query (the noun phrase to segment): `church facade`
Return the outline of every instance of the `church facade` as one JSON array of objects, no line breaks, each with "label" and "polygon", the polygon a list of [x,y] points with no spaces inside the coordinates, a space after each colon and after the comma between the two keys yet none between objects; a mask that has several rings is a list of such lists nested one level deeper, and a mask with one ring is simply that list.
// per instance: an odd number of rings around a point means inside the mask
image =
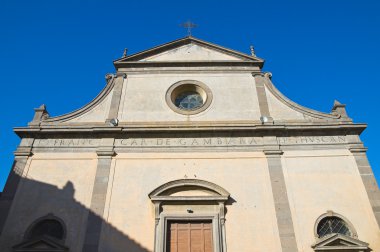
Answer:
[{"label": "church facade", "polygon": [[249,55],[232,50],[189,36],[113,61],[117,73],[106,75],[106,86],[94,100],[82,108],[62,116],[50,117],[44,105],[36,109],[34,118],[27,126],[15,128],[15,133],[22,139],[15,153],[14,165],[0,199],[0,251],[68,251],[195,252],[241,252],[264,251],[282,252],[343,251],[380,251],[380,194],[360,136],[366,125],[353,122],[346,112],[345,105],[335,101],[331,113],[323,113],[300,106],[287,98],[273,85],[270,74],[262,71],[264,61],[253,54]]}]

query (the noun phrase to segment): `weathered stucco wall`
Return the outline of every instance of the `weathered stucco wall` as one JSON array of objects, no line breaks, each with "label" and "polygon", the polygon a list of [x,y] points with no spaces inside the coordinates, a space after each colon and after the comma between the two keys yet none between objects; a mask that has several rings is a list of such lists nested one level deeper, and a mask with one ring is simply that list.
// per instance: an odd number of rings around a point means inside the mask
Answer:
[{"label": "weathered stucco wall", "polygon": [[341,215],[348,219],[353,225],[357,232],[359,239],[370,244],[370,248],[374,251],[380,251],[380,233],[362,181],[360,177],[356,163],[351,153],[347,150],[316,150],[312,151],[286,151],[282,159],[282,163],[285,177],[294,226],[299,251],[312,252],[311,244],[315,243],[314,228],[315,222],[319,216],[330,210]]},{"label": "weathered stucco wall", "polygon": [[[194,178],[212,182],[222,187],[230,192],[232,198],[231,203],[227,205],[226,225],[227,239],[227,244],[229,251],[280,251],[277,225],[266,160],[263,153],[243,153],[235,152],[227,153],[167,153],[145,154],[118,154],[112,169],[112,178],[108,193],[107,209],[105,215],[108,222],[140,245],[152,251],[154,243],[154,210],[152,202],[147,196],[150,192],[161,185],[170,181],[185,178]],[[121,251],[116,245],[112,236],[107,237],[102,236],[101,251]],[[199,214],[198,210],[194,210],[194,214]]]},{"label": "weathered stucco wall", "polygon": [[[188,74],[184,73],[182,74],[145,74],[141,75],[135,74],[129,74],[123,88],[121,103],[118,117],[121,122],[148,122],[195,121],[217,121],[246,120],[254,120],[259,121],[260,117],[260,113],[254,79],[250,73],[241,73],[227,74],[218,73]],[[213,98],[211,105],[204,111],[197,115],[189,116],[179,114],[170,109],[166,102],[165,97],[166,93],[170,86],[177,82],[183,80],[196,80],[202,82],[212,90]]]},{"label": "weathered stucco wall", "polygon": [[194,44],[189,44],[152,56],[140,61],[164,61],[168,62],[177,61],[202,61],[207,60],[211,61],[214,60],[218,61],[222,60],[235,61],[239,61],[242,59],[232,56],[228,55],[224,53],[201,46]]},{"label": "weathered stucco wall", "polygon": [[[119,153],[112,160],[104,212],[103,216],[98,216],[103,223],[100,244],[100,251],[121,251],[137,248],[141,251],[153,251],[155,223],[154,216],[154,206],[148,196],[152,190],[170,181],[186,178],[199,179],[215,183],[228,191],[232,197],[226,207],[226,240],[228,251],[281,251],[281,247],[272,190],[274,184],[269,175],[267,159],[262,152],[195,152]],[[380,250],[380,236],[375,218],[353,156],[349,151],[341,149],[331,150],[285,151],[281,158],[285,181],[297,244],[299,251],[312,252],[311,244],[315,243],[314,226],[318,217],[330,210],[344,216],[353,224],[359,239],[369,243],[374,251]],[[29,225],[37,219],[51,213],[64,220],[68,229],[65,244],[73,251],[81,251],[86,230],[86,226],[96,169],[97,157],[95,153],[37,153],[28,161],[23,180],[20,185],[0,242],[2,251],[10,251],[10,247],[21,241]],[[204,206],[194,207],[194,214],[202,214],[207,210]],[[171,211],[184,214],[186,207],[169,207]]]},{"label": "weathered stucco wall", "polygon": [[2,234],[0,238],[0,251],[10,251],[11,247],[22,241],[28,227],[36,220],[51,213],[60,218],[65,222],[67,229],[67,235],[65,243],[70,249],[70,251],[81,251],[85,231],[88,212],[92,191],[96,168],[97,157],[95,153],[82,153],[78,154],[72,153],[41,153],[33,156],[28,163],[21,181],[14,201]]}]

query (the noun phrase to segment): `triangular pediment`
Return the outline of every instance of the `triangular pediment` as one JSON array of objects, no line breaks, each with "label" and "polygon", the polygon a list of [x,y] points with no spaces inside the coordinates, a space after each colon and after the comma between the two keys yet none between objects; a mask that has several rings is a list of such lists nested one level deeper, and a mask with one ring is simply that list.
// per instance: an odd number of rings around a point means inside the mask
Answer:
[{"label": "triangular pediment", "polygon": [[203,61],[208,62],[212,61],[255,62],[262,64],[264,61],[260,58],[222,47],[190,36],[167,43],[123,58],[115,61],[115,65],[124,62],[201,62]]},{"label": "triangular pediment", "polygon": [[142,61],[175,61],[201,61],[205,60],[222,61],[241,61],[242,59],[233,55],[228,54],[194,43],[189,44],[185,45],[151,56],[141,60]]},{"label": "triangular pediment", "polygon": [[368,243],[366,243],[355,238],[339,234],[333,234],[322,238],[316,243],[311,247],[316,251],[353,251],[351,252],[358,251],[371,251],[368,247]]},{"label": "triangular pediment", "polygon": [[68,251],[68,248],[63,245],[58,241],[52,238],[47,237],[43,236],[44,237],[41,237],[25,241],[13,247],[13,251],[18,252],[36,251],[45,252],[61,252]]}]

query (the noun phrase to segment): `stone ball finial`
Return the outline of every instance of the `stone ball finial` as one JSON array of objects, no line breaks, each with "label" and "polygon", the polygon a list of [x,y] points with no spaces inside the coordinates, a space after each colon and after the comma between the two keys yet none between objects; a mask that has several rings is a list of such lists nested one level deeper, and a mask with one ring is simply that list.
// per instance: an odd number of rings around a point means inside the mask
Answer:
[{"label": "stone ball finial", "polygon": [[271,72],[267,72],[263,74],[265,75],[264,76],[269,79],[272,79],[272,73]]},{"label": "stone ball finial", "polygon": [[107,73],[105,76],[105,78],[107,82],[114,77],[114,74],[110,73]]}]

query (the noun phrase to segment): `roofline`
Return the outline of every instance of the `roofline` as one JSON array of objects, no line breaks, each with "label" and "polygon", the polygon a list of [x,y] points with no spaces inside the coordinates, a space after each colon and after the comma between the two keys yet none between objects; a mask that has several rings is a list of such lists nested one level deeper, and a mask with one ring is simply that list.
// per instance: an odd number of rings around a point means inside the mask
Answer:
[{"label": "roofline", "polygon": [[214,44],[191,36],[188,36],[160,45],[154,47],[140,52],[138,52],[129,56],[120,58],[113,61],[115,67],[120,64],[124,63],[138,60],[160,53],[169,49],[175,48],[179,46],[188,44],[193,42],[221,51],[226,52],[233,55],[249,61],[257,62],[257,63],[262,65],[264,64],[264,60],[260,58],[253,56],[234,50]]}]

